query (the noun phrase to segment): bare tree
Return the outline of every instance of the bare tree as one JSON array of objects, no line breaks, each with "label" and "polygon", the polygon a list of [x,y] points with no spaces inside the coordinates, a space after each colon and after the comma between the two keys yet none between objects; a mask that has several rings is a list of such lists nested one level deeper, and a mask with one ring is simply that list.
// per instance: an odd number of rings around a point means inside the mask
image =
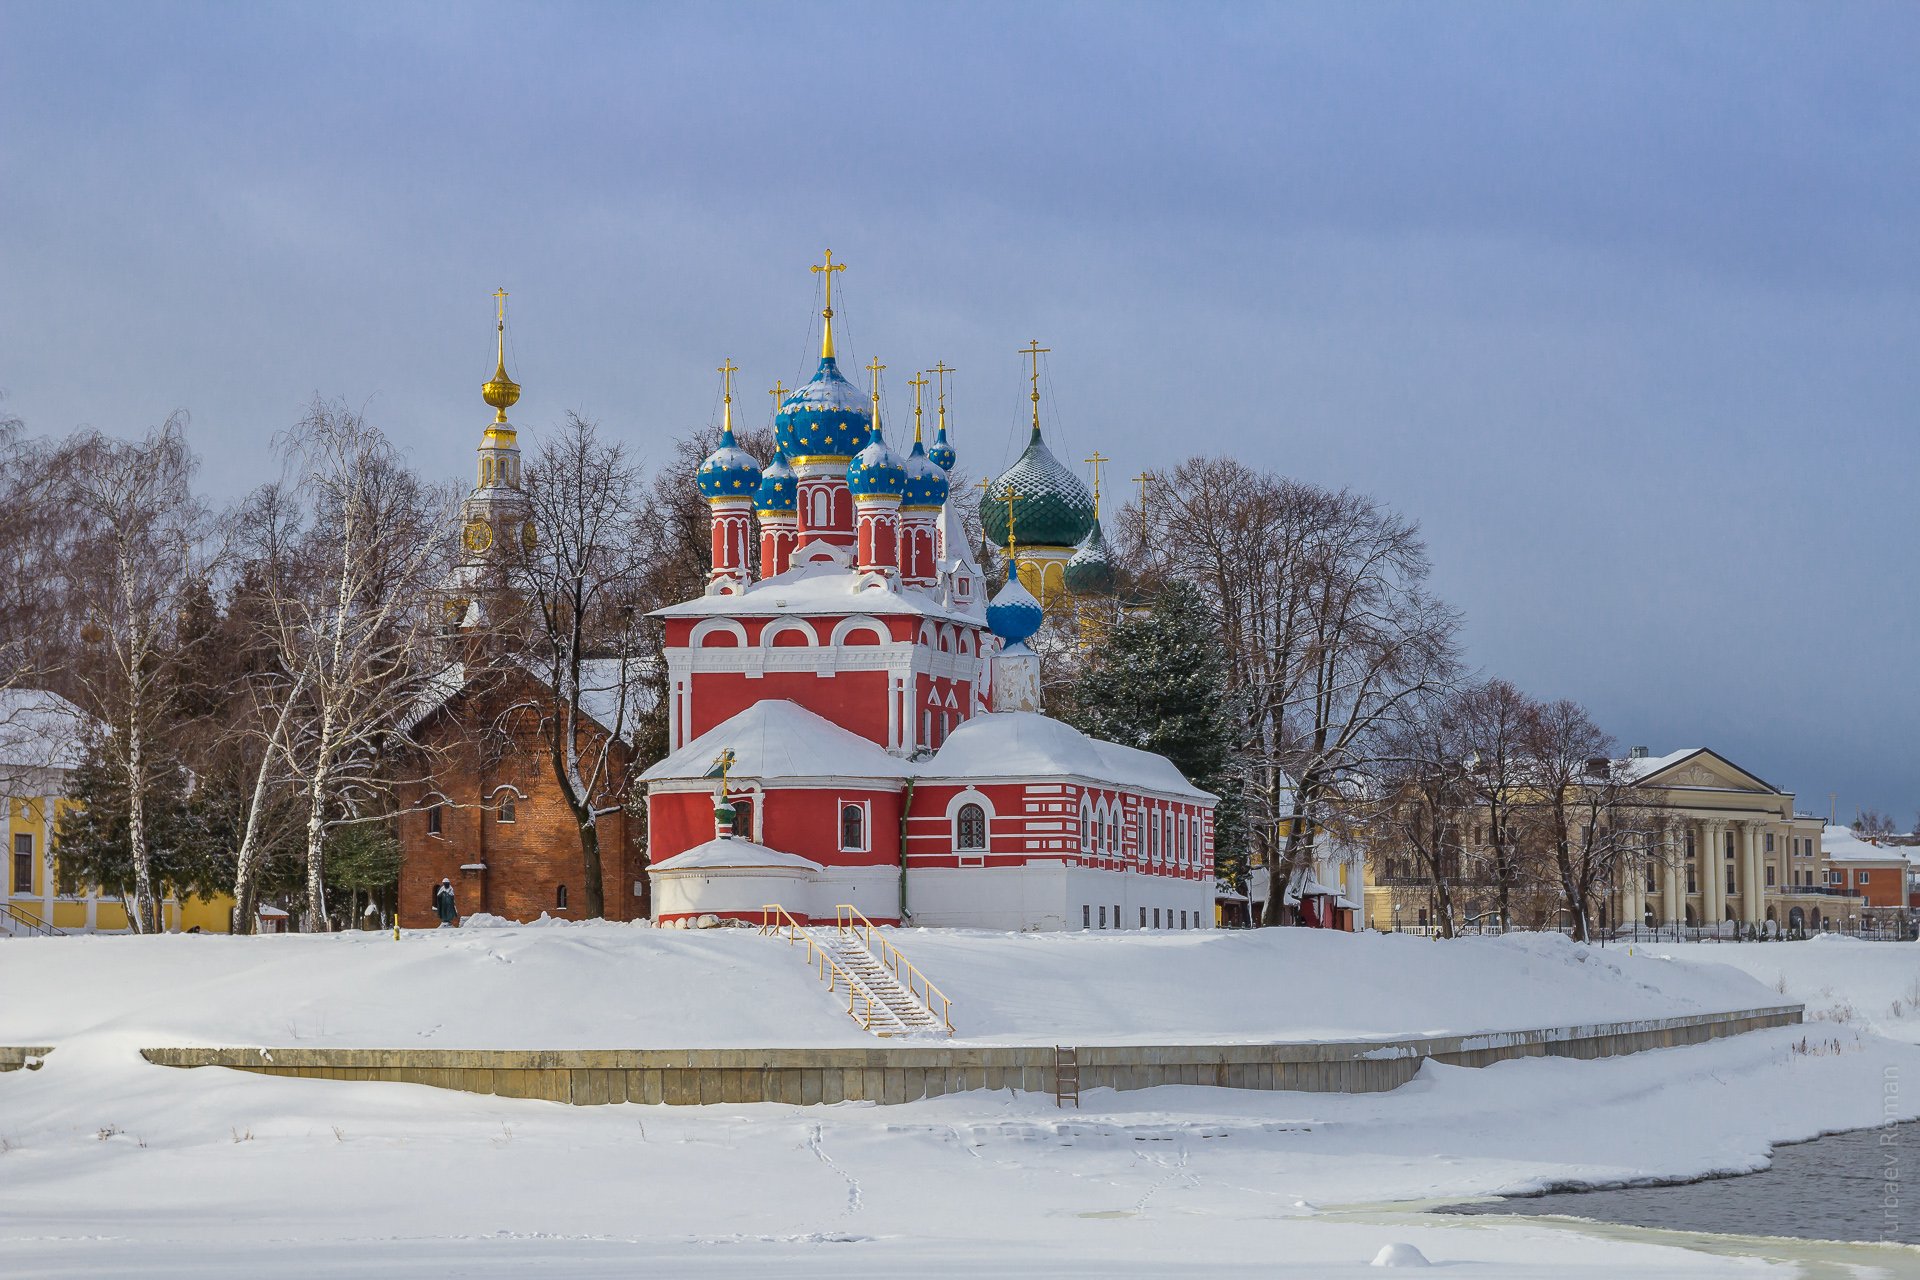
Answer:
[{"label": "bare tree", "polygon": [[1532,793],[1533,773],[1525,748],[1539,711],[1535,702],[1506,680],[1494,678],[1466,687],[1454,699],[1461,744],[1466,753],[1466,780],[1484,817],[1501,928],[1513,928],[1513,894],[1520,881],[1528,847],[1517,819]]},{"label": "bare tree", "polygon": [[191,490],[196,463],[184,439],[184,415],[177,414],[139,442],[123,442],[95,433],[80,434],[64,446],[61,470],[74,513],[83,527],[73,571],[86,580],[83,637],[88,650],[73,672],[86,709],[108,726],[99,748],[128,794],[128,834],[133,875],[135,929],[144,932],[158,928],[146,803],[153,776],[155,736],[167,732],[174,710],[174,624],[189,594],[209,571],[207,511]]},{"label": "bare tree", "polygon": [[1458,698],[1441,694],[1431,694],[1416,701],[1382,736],[1378,759],[1371,770],[1376,810],[1371,826],[1394,848],[1410,851],[1426,879],[1433,908],[1433,922],[1443,938],[1456,936],[1456,894],[1461,880],[1464,857],[1460,826],[1474,800]]},{"label": "bare tree", "polygon": [[304,529],[282,524],[275,534],[284,558],[265,579],[262,623],[274,657],[275,671],[256,794],[265,789],[277,750],[305,796],[305,931],[327,929],[324,858],[327,831],[344,822],[375,820],[391,811],[389,766],[396,757],[401,723],[433,670],[434,593],[448,569],[452,520],[448,497],[430,490],[402,465],[388,440],[359,414],[338,404],[317,401],[308,417],[286,442],[311,513]]},{"label": "bare tree", "polygon": [[1562,699],[1541,706],[1524,740],[1538,798],[1533,817],[1541,824],[1573,936],[1581,942],[1594,939],[1594,908],[1620,880],[1654,854],[1660,818],[1654,796],[1641,787],[1629,763],[1614,759],[1615,742],[1578,703]]},{"label": "bare tree", "polygon": [[[642,520],[640,472],[619,444],[601,441],[594,423],[572,414],[566,426],[543,444],[523,475],[534,539],[523,541],[511,584],[524,604],[524,658],[546,691],[535,702],[515,704],[504,716],[507,733],[532,724],[578,829],[586,894],[583,913],[591,919],[605,915],[600,819],[621,809],[625,802],[616,773],[616,743],[631,735],[644,700],[637,692],[646,665],[638,660],[646,636],[649,575],[662,572],[651,551],[663,542],[685,554],[691,520],[672,521],[649,532]],[[672,591],[685,586],[669,575]]]}]

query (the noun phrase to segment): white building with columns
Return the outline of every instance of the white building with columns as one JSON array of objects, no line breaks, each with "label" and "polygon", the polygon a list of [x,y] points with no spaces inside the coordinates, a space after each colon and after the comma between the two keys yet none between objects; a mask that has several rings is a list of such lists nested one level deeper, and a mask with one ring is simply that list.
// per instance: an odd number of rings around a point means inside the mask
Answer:
[{"label": "white building with columns", "polygon": [[1822,818],[1796,813],[1793,796],[1711,750],[1694,747],[1654,758],[1638,748],[1626,766],[1641,785],[1655,791],[1663,808],[1665,845],[1661,855],[1627,869],[1616,884],[1607,923],[1665,926],[1766,925],[1770,920],[1777,929],[1816,928],[1833,906],[1832,894],[1824,892],[1825,867],[1821,844]]}]

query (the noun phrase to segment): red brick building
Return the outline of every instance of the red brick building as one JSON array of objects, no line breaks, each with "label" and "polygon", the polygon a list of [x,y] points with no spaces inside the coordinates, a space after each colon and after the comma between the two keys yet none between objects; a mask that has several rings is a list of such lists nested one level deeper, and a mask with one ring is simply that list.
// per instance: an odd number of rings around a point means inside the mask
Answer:
[{"label": "red brick building", "polygon": [[[451,878],[462,917],[484,912],[512,919],[584,918],[586,871],[579,826],[551,763],[545,724],[554,698],[547,686],[517,664],[474,672],[456,663],[444,673],[438,695],[428,700],[413,720],[412,735],[423,755],[427,777],[403,789],[399,834],[404,854],[399,884],[399,917],[403,928],[434,927],[432,895],[441,878]],[[593,688],[585,695],[578,747],[582,759],[603,766],[595,796],[605,917],[620,920],[645,918],[648,910],[640,822],[627,811],[633,763],[631,743],[609,733],[601,718],[632,724],[635,716],[605,711],[611,688]],[[611,664],[595,663],[583,683],[612,686]]]}]

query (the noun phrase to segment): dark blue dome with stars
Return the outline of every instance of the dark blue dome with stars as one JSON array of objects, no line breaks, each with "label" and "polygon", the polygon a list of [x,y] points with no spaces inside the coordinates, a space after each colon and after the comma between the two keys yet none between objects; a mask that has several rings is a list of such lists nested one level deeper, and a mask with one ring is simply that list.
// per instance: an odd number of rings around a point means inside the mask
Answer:
[{"label": "dark blue dome with stars", "polygon": [[792,514],[797,511],[797,478],[783,451],[778,452],[763,472],[755,498],[755,510],[763,515],[777,515]]},{"label": "dark blue dome with stars", "polygon": [[934,462],[920,440],[916,440],[905,462],[906,483],[902,496],[902,508],[940,508],[947,499],[950,484],[946,471]]},{"label": "dark blue dome with stars", "polygon": [[957,453],[949,442],[943,419],[936,433],[935,441],[928,451],[929,459],[945,472],[951,472],[957,460]]},{"label": "dark blue dome with stars", "polygon": [[775,420],[778,447],[794,464],[814,460],[847,460],[866,443],[872,426],[867,396],[854,387],[840,372],[833,356],[822,356],[814,378],[783,401]]},{"label": "dark blue dome with stars", "polygon": [[729,427],[723,430],[719,447],[703,461],[696,474],[696,483],[703,496],[710,500],[728,497],[753,498],[756,494],[763,476],[759,464],[751,455],[737,445],[732,431]]},{"label": "dark blue dome with stars", "polygon": [[870,432],[869,442],[851,459],[847,473],[848,488],[856,498],[871,495],[902,495],[907,482],[907,472],[901,459],[885,443],[878,430]]}]

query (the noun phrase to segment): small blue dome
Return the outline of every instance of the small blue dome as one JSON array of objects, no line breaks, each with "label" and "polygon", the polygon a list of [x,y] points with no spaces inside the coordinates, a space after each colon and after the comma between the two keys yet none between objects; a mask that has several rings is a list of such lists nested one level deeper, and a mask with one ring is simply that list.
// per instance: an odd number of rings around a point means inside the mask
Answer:
[{"label": "small blue dome", "polygon": [[906,487],[907,475],[903,461],[885,444],[877,429],[870,433],[869,442],[851,459],[847,473],[849,489],[856,498],[868,495],[901,495]]},{"label": "small blue dome", "polygon": [[1020,582],[1015,568],[1010,564],[1007,581],[988,603],[986,613],[989,629],[1008,645],[1021,644],[1039,629],[1044,619],[1042,607]]},{"label": "small blue dome", "polygon": [[867,397],[842,376],[832,355],[823,357],[814,378],[785,399],[775,418],[778,447],[790,460],[823,459],[848,459],[867,441],[872,424]]},{"label": "small blue dome", "polygon": [[957,460],[956,452],[949,442],[943,420],[937,431],[934,444],[928,451],[928,456],[932,462],[944,471],[951,472]]},{"label": "small blue dome", "polygon": [[755,510],[763,515],[779,515],[792,514],[797,511],[797,477],[782,450],[778,453],[763,472],[755,498]]},{"label": "small blue dome", "polygon": [[902,497],[902,506],[906,508],[927,508],[938,509],[946,502],[950,485],[946,471],[934,462],[920,441],[916,440],[905,464],[906,483]]},{"label": "small blue dome", "polygon": [[703,461],[696,474],[696,483],[703,496],[709,500],[727,497],[754,497],[761,482],[762,472],[758,462],[744,450],[738,447],[730,427],[723,431],[718,448]]}]

